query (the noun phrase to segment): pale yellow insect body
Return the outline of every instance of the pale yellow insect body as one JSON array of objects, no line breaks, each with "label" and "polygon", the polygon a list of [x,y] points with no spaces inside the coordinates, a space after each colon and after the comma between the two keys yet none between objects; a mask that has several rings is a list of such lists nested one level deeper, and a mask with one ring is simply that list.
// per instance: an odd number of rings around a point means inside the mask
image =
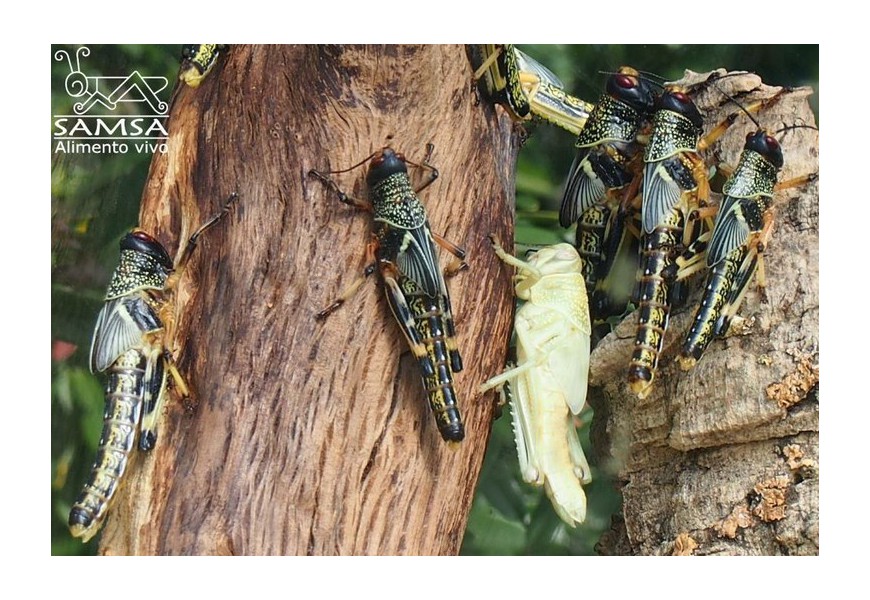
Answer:
[{"label": "pale yellow insect body", "polygon": [[487,381],[479,387],[482,392],[509,383],[514,390],[510,401],[520,466],[524,481],[537,485],[543,485],[558,515],[572,527],[586,519],[586,499],[582,485],[591,482],[591,474],[574,423],[574,417],[585,406],[589,365],[591,325],[580,257],[572,245],[562,244],[542,248],[523,261],[508,254],[493,240],[494,251],[504,262],[517,268],[515,294],[526,303],[517,311],[515,322],[518,365]]}]

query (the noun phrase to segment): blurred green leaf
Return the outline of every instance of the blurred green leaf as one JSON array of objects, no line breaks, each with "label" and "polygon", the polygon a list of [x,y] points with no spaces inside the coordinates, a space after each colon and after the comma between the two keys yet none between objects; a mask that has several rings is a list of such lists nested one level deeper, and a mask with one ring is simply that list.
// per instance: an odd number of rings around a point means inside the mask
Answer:
[{"label": "blurred green leaf", "polygon": [[479,502],[475,502],[469,517],[468,533],[464,539],[463,554],[470,555],[488,554],[509,555],[522,554],[525,546],[526,535],[525,526],[521,523],[507,518],[503,515],[484,498]]}]

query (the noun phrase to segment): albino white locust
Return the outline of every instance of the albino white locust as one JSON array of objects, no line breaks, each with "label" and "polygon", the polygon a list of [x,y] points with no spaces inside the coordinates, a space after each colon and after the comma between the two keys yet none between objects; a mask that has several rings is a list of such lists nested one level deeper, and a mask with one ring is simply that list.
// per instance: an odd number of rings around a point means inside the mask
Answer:
[{"label": "albino white locust", "polygon": [[591,327],[581,261],[577,252],[569,243],[540,248],[524,261],[507,254],[495,239],[491,238],[495,252],[502,261],[517,268],[515,294],[526,303],[517,311],[515,322],[518,365],[480,385],[480,392],[510,384],[514,391],[509,396],[521,472],[524,480],[535,485],[543,485],[558,515],[572,527],[586,519],[586,499],[582,485],[591,482],[591,474],[573,420],[585,405],[589,364]]}]

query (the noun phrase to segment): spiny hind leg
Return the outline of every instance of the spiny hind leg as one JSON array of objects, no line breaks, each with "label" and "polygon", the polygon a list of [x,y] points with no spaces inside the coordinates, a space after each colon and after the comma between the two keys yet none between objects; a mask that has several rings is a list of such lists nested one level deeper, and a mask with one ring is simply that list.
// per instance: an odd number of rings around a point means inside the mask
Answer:
[{"label": "spiny hind leg", "polygon": [[764,213],[762,218],[763,226],[761,231],[758,235],[757,240],[750,240],[749,243],[755,245],[750,250],[750,256],[754,253],[757,261],[756,274],[756,281],[759,291],[761,302],[766,304],[768,301],[766,290],[766,280],[764,260],[764,253],[772,234],[775,216],[775,212],[772,208]]},{"label": "spiny hind leg", "polygon": [[738,270],[719,319],[716,324],[715,331],[715,336],[725,336],[731,328],[737,317],[737,313],[742,303],[754,275],[761,286],[760,293],[762,301],[766,301],[763,287],[764,281],[762,255],[757,251],[758,246],[750,239],[748,251]]},{"label": "spiny hind leg", "polygon": [[712,236],[712,231],[707,231],[696,239],[669,265],[662,272],[662,276],[669,281],[681,281],[698,272],[705,268],[706,249]]},{"label": "spiny hind leg", "polygon": [[144,396],[143,409],[140,424],[139,448],[143,451],[150,451],[155,446],[157,439],[157,423],[163,411],[167,393],[167,378],[171,376],[181,397],[187,397],[189,393],[189,388],[177,368],[169,350],[164,350],[160,344],[153,346],[148,354],[144,379]]},{"label": "spiny hind leg", "polygon": [[472,90],[476,86],[477,82],[483,75],[493,64],[498,58],[504,50],[503,46],[498,45],[495,50],[495,51],[488,55],[477,70],[473,73]]},{"label": "spiny hind leg", "polygon": [[381,261],[381,273],[385,285],[387,301],[393,315],[407,341],[412,353],[417,360],[425,377],[435,376],[435,367],[428,353],[423,337],[417,327],[415,318],[403,291],[398,283],[399,273],[395,265],[387,261]]},{"label": "spiny hind leg", "polygon": [[591,470],[579,439],[574,422],[574,415],[569,413],[566,417],[567,421],[566,428],[567,443],[570,457],[574,469],[574,473],[584,486],[590,483],[592,479]]}]

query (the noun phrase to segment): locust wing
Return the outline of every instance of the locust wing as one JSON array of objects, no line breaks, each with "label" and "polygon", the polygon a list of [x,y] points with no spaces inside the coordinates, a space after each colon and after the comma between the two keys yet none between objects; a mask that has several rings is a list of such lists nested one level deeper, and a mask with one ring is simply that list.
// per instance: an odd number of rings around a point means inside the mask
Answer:
[{"label": "locust wing", "polygon": [[706,260],[708,267],[715,265],[722,261],[734,250],[745,244],[750,234],[750,229],[743,215],[741,199],[730,196],[725,196],[719,209],[708,248]]},{"label": "locust wing", "polygon": [[401,274],[412,280],[430,297],[434,297],[438,295],[447,296],[447,290],[440,270],[432,236],[427,223],[420,227],[406,230],[403,241],[403,246],[396,259],[396,265]]},{"label": "locust wing", "polygon": [[98,316],[92,340],[90,352],[90,368],[93,373],[104,371],[129,349],[141,346],[143,334],[161,329],[162,323],[154,310],[143,297],[138,296],[123,296],[107,301],[103,306]]},{"label": "locust wing", "polygon": [[665,220],[678,204],[683,191],[666,166],[665,161],[647,163],[645,167],[643,183],[644,188],[643,193],[642,218],[644,232],[651,233],[661,223]]}]

